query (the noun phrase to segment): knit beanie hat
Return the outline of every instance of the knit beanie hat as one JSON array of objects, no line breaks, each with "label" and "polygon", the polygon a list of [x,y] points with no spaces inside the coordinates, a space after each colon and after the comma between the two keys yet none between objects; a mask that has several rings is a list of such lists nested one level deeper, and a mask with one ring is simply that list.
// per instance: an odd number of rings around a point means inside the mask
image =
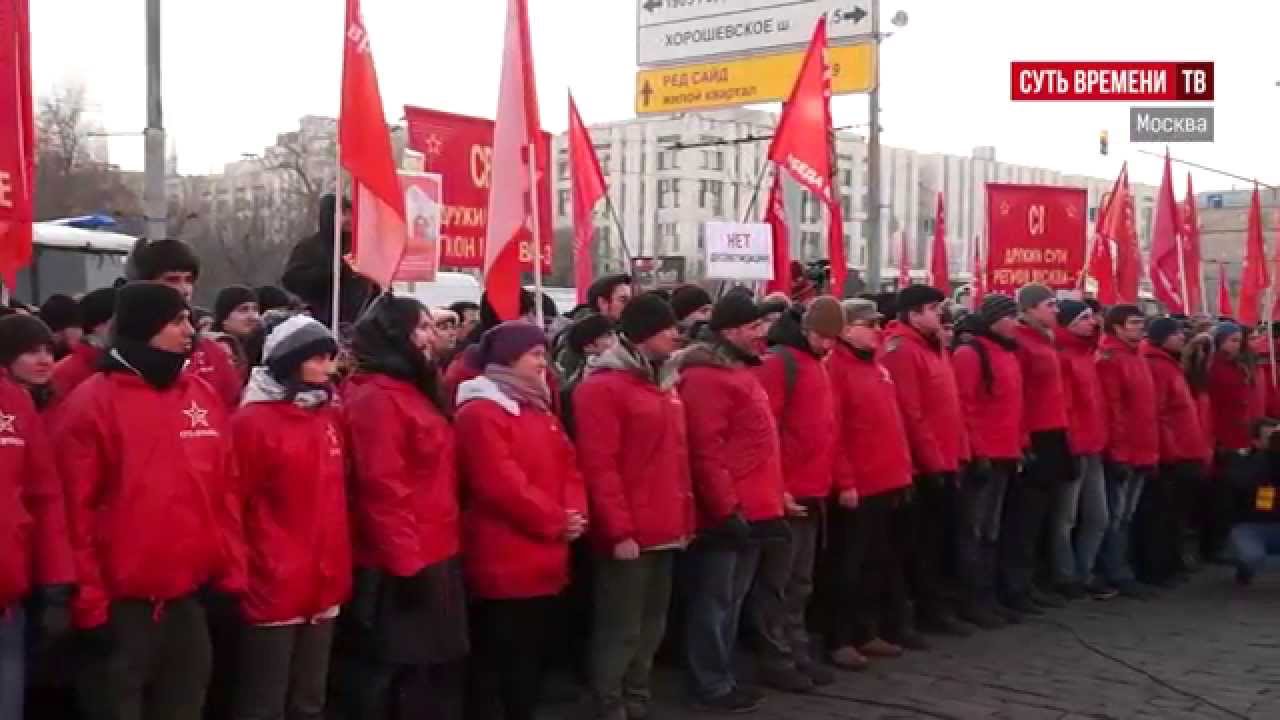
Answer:
[{"label": "knit beanie hat", "polygon": [[134,250],[128,264],[130,279],[146,281],[158,279],[162,275],[169,272],[189,272],[198,276],[201,263],[188,244],[178,240],[166,239],[146,243]]},{"label": "knit beanie hat", "polygon": [[295,299],[286,291],[281,288],[270,285],[264,285],[255,289],[256,298],[261,312],[265,313],[271,309],[292,307],[296,303]]},{"label": "knit beanie hat", "polygon": [[55,294],[46,299],[40,308],[40,317],[52,332],[57,332],[74,327],[80,327],[81,321],[79,304],[72,297],[62,294]]},{"label": "knit beanie hat", "polygon": [[535,325],[520,319],[501,323],[485,332],[481,338],[477,350],[481,368],[491,364],[496,364],[510,366],[526,353],[539,345],[546,347],[548,343],[545,333]]},{"label": "knit beanie hat", "polygon": [[336,355],[339,349],[338,344],[328,328],[310,316],[294,315],[277,324],[267,335],[263,349],[263,363],[278,382],[286,383],[292,380],[304,362],[319,355]]},{"label": "knit beanie hat", "polygon": [[931,286],[925,285],[913,284],[902,289],[898,294],[896,305],[899,312],[915,310],[932,303],[938,303],[943,301],[947,298],[942,292]]},{"label": "knit beanie hat", "polygon": [[701,287],[696,285],[687,285],[677,288],[671,295],[671,307],[678,321],[684,321],[689,315],[702,308],[713,304],[713,300],[709,293]]},{"label": "knit beanie hat", "polygon": [[248,287],[239,285],[231,285],[220,290],[215,300],[214,317],[214,328],[220,330],[222,324],[236,308],[245,303],[258,303],[258,298],[254,290]]},{"label": "knit beanie hat", "polygon": [[188,306],[180,293],[169,286],[152,282],[132,282],[121,287],[118,291],[114,318],[113,331],[114,337],[143,343],[147,343],[184,310],[188,310]]},{"label": "knit beanie hat", "polygon": [[709,324],[711,330],[717,332],[744,326],[759,320],[765,314],[756,304],[748,293],[731,291],[722,297],[714,304]]},{"label": "knit beanie hat", "polygon": [[1147,337],[1155,346],[1162,346],[1167,339],[1176,333],[1180,331],[1180,323],[1172,318],[1168,317],[1160,317],[1152,321],[1147,328]]},{"label": "knit beanie hat", "polygon": [[663,331],[678,325],[677,317],[669,303],[653,293],[644,293],[632,299],[622,312],[620,318],[620,330],[632,343],[643,343]]},{"label": "knit beanie hat", "polygon": [[1058,322],[1063,327],[1068,327],[1083,313],[1091,309],[1085,302],[1071,299],[1064,299],[1059,301],[1058,308]]},{"label": "knit beanie hat", "polygon": [[1020,311],[1029,310],[1048,300],[1054,299],[1055,295],[1053,291],[1045,285],[1038,283],[1030,283],[1021,287],[1017,293],[1017,306]]},{"label": "knit beanie hat", "polygon": [[815,332],[824,337],[833,339],[840,337],[845,325],[844,311],[837,299],[827,294],[814,299],[803,315],[802,326],[806,330]]},{"label": "knit beanie hat", "polygon": [[87,333],[110,320],[113,316],[116,302],[117,290],[113,288],[99,288],[84,295],[79,302],[79,307],[83,330]]},{"label": "knit beanie hat", "polygon": [[1223,322],[1215,326],[1212,332],[1212,335],[1215,347],[1221,347],[1224,341],[1232,335],[1242,333],[1243,330],[1241,326],[1233,322]]},{"label": "knit beanie hat", "polygon": [[0,318],[0,366],[7,367],[21,355],[35,350],[42,346],[52,349],[54,342],[52,333],[48,326],[38,318],[30,315],[13,314]]},{"label": "knit beanie hat", "polygon": [[566,342],[569,348],[578,355],[583,355],[587,346],[613,330],[612,324],[607,317],[596,313],[591,313],[572,324],[567,330]]},{"label": "knit beanie hat", "polygon": [[984,325],[990,327],[1003,318],[1017,316],[1018,306],[1012,298],[1002,294],[989,294],[984,297],[978,312],[979,318]]}]

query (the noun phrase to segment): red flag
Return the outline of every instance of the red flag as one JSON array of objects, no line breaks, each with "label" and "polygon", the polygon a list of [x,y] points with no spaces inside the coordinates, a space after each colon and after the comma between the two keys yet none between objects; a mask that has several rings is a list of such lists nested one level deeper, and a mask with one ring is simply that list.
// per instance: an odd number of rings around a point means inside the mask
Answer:
[{"label": "red flag", "polygon": [[1252,326],[1258,324],[1260,303],[1263,294],[1269,283],[1266,262],[1262,223],[1260,196],[1257,186],[1255,185],[1248,218],[1248,224],[1241,277],[1241,286],[1238,307],[1238,321],[1245,326]]},{"label": "red flag", "polygon": [[[1101,238],[1115,244],[1115,301],[1121,303],[1137,303],[1139,280],[1141,273],[1141,261],[1135,224],[1132,197],[1130,190],[1126,163],[1122,168],[1105,209],[1101,224]],[[1099,300],[1104,303],[1100,293]],[[1111,247],[1104,247],[1107,252]]]},{"label": "red flag", "polygon": [[930,259],[930,280],[933,287],[949,297],[951,293],[948,258],[945,240],[945,220],[944,197],[942,192],[938,192],[936,199],[936,213],[932,249]]},{"label": "red flag", "polygon": [[1183,242],[1184,266],[1187,276],[1189,308],[1188,312],[1200,312],[1207,309],[1203,285],[1200,237],[1197,206],[1190,173],[1187,174],[1187,189],[1181,212]]},{"label": "red flag", "polygon": [[911,263],[908,245],[908,239],[905,231],[899,231],[900,240],[899,261],[899,289],[907,287],[911,284]]},{"label": "red flag", "polygon": [[830,75],[825,64],[826,40],[826,18],[824,14],[818,20],[805,58],[790,97],[785,106],[769,151],[768,159],[790,174],[795,180],[822,199],[828,208],[829,226],[829,259],[831,270],[832,294],[842,297],[847,269],[845,255],[842,211],[838,194],[832,184],[832,158],[834,154],[830,102]]},{"label": "red flag", "polygon": [[501,320],[512,320],[519,315],[521,249],[532,237],[534,203],[531,164],[537,173],[545,172],[546,162],[539,145],[540,123],[526,0],[508,0],[504,53],[493,145],[484,268],[485,288],[489,302]]},{"label": "red flag", "polygon": [[1151,239],[1149,270],[1155,298],[1172,313],[1188,313],[1191,306],[1184,294],[1187,285],[1182,268],[1186,260],[1185,253],[1180,251],[1181,240],[1180,235],[1182,229],[1179,220],[1179,206],[1175,198],[1172,185],[1171,161],[1167,151],[1161,183],[1157,193]]},{"label": "red flag", "polygon": [[780,168],[774,175],[765,211],[764,220],[771,228],[773,239],[773,279],[767,285],[767,292],[782,292],[790,295],[792,290],[790,246],[785,206],[785,198],[782,186],[783,178]]},{"label": "red flag", "polygon": [[1111,249],[1111,239],[1105,236],[1105,227],[1110,205],[1110,200],[1118,194],[1121,181],[1119,175],[1112,190],[1104,196],[1098,209],[1089,257],[1086,261],[1086,269],[1080,279],[1080,289],[1083,293],[1086,276],[1093,277],[1097,284],[1096,299],[1104,305],[1114,305],[1117,301],[1115,266]]},{"label": "red flag", "polygon": [[569,95],[569,107],[568,151],[571,177],[575,249],[574,264],[574,275],[578,304],[586,303],[588,289],[593,277],[593,264],[591,250],[594,229],[593,208],[606,195],[606,183],[590,135],[582,121],[571,94]]},{"label": "red flag", "polygon": [[1217,310],[1219,316],[1230,317],[1234,314],[1229,291],[1226,272],[1225,263],[1219,261],[1218,309]]},{"label": "red flag", "polygon": [[27,0],[0,0],[0,278],[11,293],[15,289],[17,272],[31,262],[33,235],[33,204],[35,169],[35,139],[30,59],[29,14]]}]

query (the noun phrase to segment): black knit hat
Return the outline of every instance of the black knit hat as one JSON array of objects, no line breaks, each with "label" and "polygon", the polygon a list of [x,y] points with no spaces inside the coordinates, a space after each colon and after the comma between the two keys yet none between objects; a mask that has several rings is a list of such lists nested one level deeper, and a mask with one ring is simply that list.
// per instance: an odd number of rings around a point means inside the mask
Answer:
[{"label": "black knit hat", "polygon": [[147,343],[183,311],[189,309],[181,294],[169,286],[152,282],[132,282],[118,289],[113,328],[115,338]]},{"label": "black knit hat", "polygon": [[942,292],[929,285],[915,284],[903,288],[897,295],[896,306],[899,312],[918,310],[926,305],[942,302],[947,298]]},{"label": "black knit hat", "polygon": [[760,319],[763,314],[748,292],[740,292],[730,291],[722,297],[714,304],[709,324],[710,329],[717,332],[750,324]]},{"label": "black knit hat", "polygon": [[81,321],[79,304],[72,298],[64,294],[55,294],[47,298],[40,308],[40,317],[52,332],[58,332],[69,328],[81,326]]},{"label": "black knit hat", "polygon": [[709,293],[701,287],[696,285],[686,285],[678,288],[672,293],[670,304],[677,320],[682,321],[699,309],[713,304],[713,300]]},{"label": "black knit hat", "polygon": [[220,290],[215,300],[214,317],[214,328],[220,330],[222,324],[236,308],[245,303],[254,303],[258,302],[257,294],[249,287],[238,285],[231,285]]},{"label": "black knit hat", "polygon": [[675,327],[678,323],[677,317],[670,304],[654,293],[644,293],[632,299],[622,312],[619,323],[622,334],[633,343],[643,343],[663,331]]},{"label": "black knit hat", "polygon": [[38,318],[28,315],[15,314],[0,318],[0,366],[7,367],[21,355],[35,350],[42,346],[52,349],[54,342],[52,333],[47,325]]},{"label": "black knit hat", "polygon": [[178,240],[167,239],[149,242],[134,250],[128,264],[130,271],[130,280],[154,281],[164,274],[170,272],[189,272],[198,277],[201,263],[188,244]]},{"label": "black knit hat", "polygon": [[276,380],[284,384],[293,380],[300,366],[311,358],[322,355],[336,355],[339,349],[338,344],[329,330],[322,324],[307,315],[294,315],[275,325],[267,336],[263,348],[263,363]]},{"label": "black knit hat", "polygon": [[92,332],[99,326],[111,320],[115,309],[117,290],[113,287],[95,289],[83,296],[79,302],[82,328],[86,333]]},{"label": "black knit hat", "polygon": [[1068,327],[1083,313],[1091,309],[1085,302],[1071,299],[1064,299],[1059,301],[1057,318],[1059,323],[1062,327]]},{"label": "black knit hat", "polygon": [[587,346],[613,330],[612,323],[604,316],[597,313],[591,313],[574,322],[567,330],[566,342],[571,350],[579,355],[584,354]]},{"label": "black knit hat", "polygon": [[274,308],[289,308],[298,304],[296,299],[287,291],[279,287],[271,285],[257,287],[255,293],[260,310],[263,314]]},{"label": "black knit hat", "polygon": [[1001,294],[989,294],[984,297],[979,309],[978,314],[980,321],[989,328],[1000,320],[1007,317],[1016,317],[1018,310],[1017,304],[1011,297]]},{"label": "black knit hat", "polygon": [[1151,321],[1147,329],[1147,336],[1151,343],[1157,346],[1162,346],[1168,338],[1179,332],[1181,328],[1180,323],[1175,319],[1168,317],[1160,317]]}]

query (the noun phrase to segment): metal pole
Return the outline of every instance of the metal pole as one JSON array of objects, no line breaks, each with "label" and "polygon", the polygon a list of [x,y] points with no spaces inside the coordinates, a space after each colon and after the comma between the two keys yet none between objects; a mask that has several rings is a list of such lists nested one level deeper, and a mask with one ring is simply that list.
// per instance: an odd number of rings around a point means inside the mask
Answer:
[{"label": "metal pole", "polygon": [[144,209],[146,220],[146,239],[150,242],[161,240],[167,236],[167,206],[165,194],[165,135],[162,116],[161,49],[160,0],[146,0],[146,65],[147,87],[147,126],[145,131],[144,166]]},{"label": "metal pole", "polygon": [[[752,194],[750,198],[749,204],[743,216],[743,222],[751,222],[757,203],[763,182],[768,173],[770,163],[766,160],[759,173],[756,179]],[[775,171],[780,172],[780,170],[775,169]]]},{"label": "metal pole", "polygon": [[[332,277],[331,316],[331,328],[335,337],[339,337],[342,248],[342,222],[343,200],[342,173],[340,141],[335,140],[335,198],[333,252]],[[337,121],[340,127],[341,118]]]},{"label": "metal pole", "polygon": [[1190,306],[1190,300],[1188,292],[1188,283],[1186,274],[1185,259],[1183,253],[1183,247],[1182,236],[1175,232],[1175,241],[1181,285],[1181,299],[1183,306],[1183,312],[1189,315],[1193,312]]},{"label": "metal pole", "polygon": [[616,208],[612,202],[610,194],[606,193],[605,196],[607,211],[610,215],[618,232],[619,242],[621,248],[623,252],[624,262],[624,272],[630,272],[631,262],[632,256],[625,238],[625,235],[621,219],[617,212]]},{"label": "metal pole", "polygon": [[871,6],[872,30],[875,45],[874,72],[874,83],[869,95],[869,110],[868,177],[867,181],[869,204],[867,215],[868,231],[865,235],[867,248],[867,284],[872,292],[879,292],[881,287],[881,162],[880,129],[879,121],[880,107],[879,93],[880,89],[881,38],[880,33],[880,0],[872,0]]},{"label": "metal pole", "polygon": [[537,148],[531,142],[528,146],[529,182],[531,205],[531,217],[532,223],[531,234],[533,247],[532,252],[532,258],[535,293],[534,301],[536,322],[539,328],[545,328],[542,298],[542,286],[541,247],[537,173]]}]

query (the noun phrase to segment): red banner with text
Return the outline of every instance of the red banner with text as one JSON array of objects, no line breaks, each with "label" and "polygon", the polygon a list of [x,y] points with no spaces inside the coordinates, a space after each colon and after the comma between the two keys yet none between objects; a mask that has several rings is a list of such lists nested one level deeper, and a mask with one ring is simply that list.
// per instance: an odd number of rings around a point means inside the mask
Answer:
[{"label": "red banner with text", "polygon": [[987,214],[989,243],[986,262],[987,291],[1011,294],[1026,283],[1037,282],[1054,289],[1070,290],[1075,287],[1084,262],[1087,216],[1087,192],[1083,189],[1048,186],[987,183]]},{"label": "red banner with text", "polygon": [[[409,133],[408,146],[423,155],[426,172],[441,174],[443,181],[443,209],[440,226],[441,268],[479,268],[483,266],[494,128],[494,121],[405,105]],[[543,272],[550,272],[553,242],[550,167],[539,178],[537,193]],[[532,248],[523,243],[519,254],[526,270],[532,267]],[[546,146],[546,157],[550,157],[551,134],[543,133],[542,138]]]}]

